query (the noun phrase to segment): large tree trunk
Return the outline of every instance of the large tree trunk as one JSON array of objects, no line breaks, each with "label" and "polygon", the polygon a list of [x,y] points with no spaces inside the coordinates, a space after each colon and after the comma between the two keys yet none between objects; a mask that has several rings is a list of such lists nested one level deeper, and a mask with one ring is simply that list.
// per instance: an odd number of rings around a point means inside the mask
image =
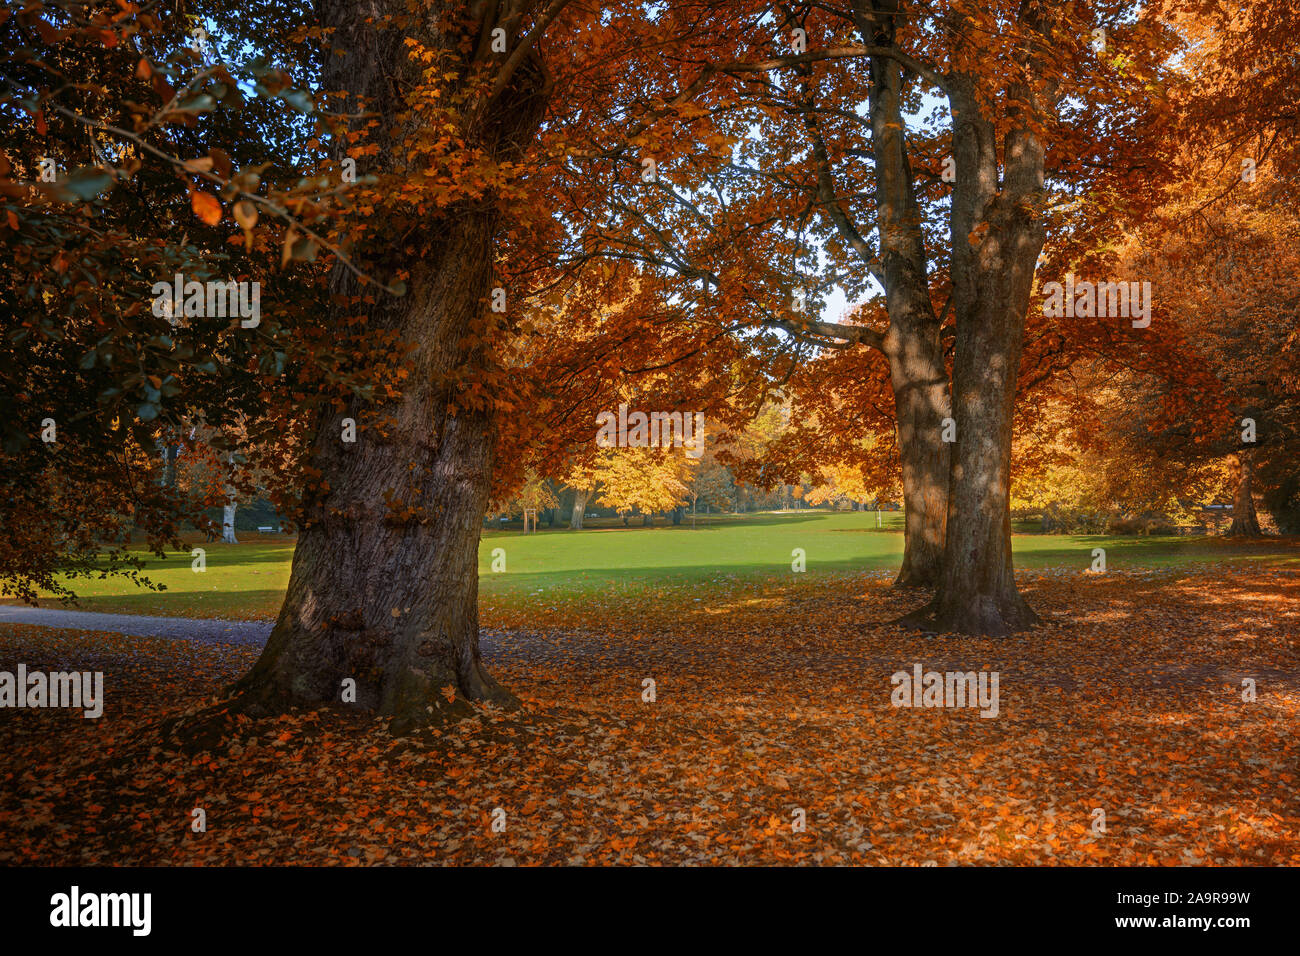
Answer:
[{"label": "large tree trunk", "polygon": [[[905,520],[904,555],[896,586],[934,586],[943,551],[949,448],[942,440],[942,420],[949,415],[948,378],[940,341],[941,322],[931,303],[927,259],[921,227],[923,219],[910,166],[903,113],[903,73],[897,62],[887,57],[874,57],[871,62],[872,80],[870,98],[871,145],[875,171],[875,208],[878,249],[872,246],[841,204],[832,173],[830,155],[813,109],[814,84],[806,84],[804,121],[811,135],[820,209],[884,288],[890,329],[881,337],[860,334],[858,340],[879,349],[888,358],[895,404],[904,494]],[[881,48],[894,45],[904,13],[898,0],[855,0],[852,13],[863,43]]]},{"label": "large tree trunk", "polygon": [[[1026,316],[1036,263],[1046,234],[1038,208],[1044,184],[1044,154],[1041,142],[1027,125],[1013,125],[1004,140],[1004,177],[1000,187],[994,126],[982,117],[972,77],[958,75],[951,78],[957,176],[951,208],[953,300],[956,319],[956,349],[953,370],[953,408],[957,434],[950,465],[948,516],[943,564],[932,603],[902,619],[903,624],[934,632],[1003,635],[1034,625],[1039,619],[1016,590],[1012,564],[1009,494],[1013,411]],[[1011,100],[1035,108],[1035,91],[1016,89]]]},{"label": "large tree trunk", "polygon": [[[257,714],[334,702],[394,718],[392,732],[470,712],[466,700],[514,701],[483,669],[478,645],[477,556],[481,527],[490,492],[494,432],[489,413],[462,406],[452,415],[453,375],[483,366],[481,346],[466,344],[465,334],[491,298],[498,214],[491,198],[441,212],[431,211],[418,230],[408,221],[385,236],[391,247],[366,250],[381,268],[409,267],[408,292],[401,298],[375,293],[370,305],[347,300],[362,293],[355,279],[339,266],[332,275],[330,324],[344,329],[348,317],[364,311],[368,330],[396,333],[413,347],[411,373],[400,396],[376,408],[354,399],[349,409],[322,413],[312,448],[312,464],[322,475],[323,487],[304,515],[284,604],[268,643],[252,671],[236,686],[245,711]],[[385,30],[373,19],[387,15],[408,18],[400,0],[322,0],[322,26],[337,28],[328,44],[343,54],[328,57],[323,88],[348,90],[352,108],[359,100],[381,114],[380,129],[397,128],[403,108],[398,92],[419,84],[422,65],[410,63],[403,35],[412,34],[432,48],[473,50],[474,43],[432,33],[432,27]],[[534,62],[484,116],[464,107],[462,136],[501,158],[517,158],[519,145],[534,137],[541,118],[540,73]],[[402,176],[406,159],[402,130],[375,161]],[[358,422],[355,443],[340,441],[345,416]],[[416,22],[436,23],[446,11],[424,10]],[[344,680],[355,680],[355,702],[343,701]],[[386,419],[384,428],[363,428],[378,415]]]},{"label": "large tree trunk", "polygon": [[1227,534],[1233,536],[1260,537],[1262,533],[1253,501],[1251,474],[1249,463],[1245,455],[1233,455],[1228,462],[1235,481],[1235,488],[1233,508],[1233,518]]},{"label": "large tree trunk", "polygon": [[1039,619],[1016,590],[1012,562],[1009,494],[1013,408],[1024,321],[1024,307],[1029,291],[1037,247],[1025,262],[1026,247],[1017,243],[1009,252],[1002,269],[989,268],[981,295],[959,319],[956,357],[953,375],[953,401],[957,435],[952,458],[944,557],[934,598],[928,606],[904,618],[903,623],[932,631],[1000,636],[1034,625]]},{"label": "large tree trunk", "polygon": [[574,502],[571,514],[570,527],[573,530],[581,530],[583,527],[583,521],[585,514],[585,508],[591,495],[591,491],[587,489],[575,489],[575,495]]}]

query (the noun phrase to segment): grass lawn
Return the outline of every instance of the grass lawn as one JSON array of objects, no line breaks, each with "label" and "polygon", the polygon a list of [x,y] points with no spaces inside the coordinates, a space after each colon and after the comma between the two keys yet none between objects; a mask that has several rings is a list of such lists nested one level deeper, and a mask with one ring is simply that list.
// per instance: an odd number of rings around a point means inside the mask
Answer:
[{"label": "grass lawn", "polygon": [[[874,513],[816,511],[699,517],[696,525],[543,531],[527,535],[514,531],[485,531],[480,549],[481,598],[484,623],[498,626],[551,618],[553,623],[582,624],[582,616],[654,601],[697,603],[761,594],[775,584],[824,581],[830,577],[891,575],[897,568],[902,550],[901,513],[886,513],[879,531]],[[82,609],[112,612],[245,619],[275,617],[287,582],[294,545],[292,538],[247,535],[240,545],[196,542],[206,550],[206,572],[194,573],[188,552],[148,559],[146,576],[166,590],[143,590],[124,579],[82,580],[76,585]],[[1167,569],[1222,562],[1271,568],[1300,567],[1300,546],[1294,538],[1247,542],[1218,538],[1021,535],[1013,539],[1017,568],[1079,573],[1090,567],[1093,548],[1105,548],[1108,570]],[[806,552],[806,574],[791,573],[792,552],[798,547]],[[505,572],[492,572],[496,549],[504,553]]]}]

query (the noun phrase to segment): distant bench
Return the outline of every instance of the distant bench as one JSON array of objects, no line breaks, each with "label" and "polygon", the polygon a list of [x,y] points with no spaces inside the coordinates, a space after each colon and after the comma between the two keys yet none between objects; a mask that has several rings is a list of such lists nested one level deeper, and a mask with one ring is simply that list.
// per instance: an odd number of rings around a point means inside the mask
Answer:
[{"label": "distant bench", "polygon": [[274,526],[259,526],[256,530],[260,533],[274,533],[276,529]]}]

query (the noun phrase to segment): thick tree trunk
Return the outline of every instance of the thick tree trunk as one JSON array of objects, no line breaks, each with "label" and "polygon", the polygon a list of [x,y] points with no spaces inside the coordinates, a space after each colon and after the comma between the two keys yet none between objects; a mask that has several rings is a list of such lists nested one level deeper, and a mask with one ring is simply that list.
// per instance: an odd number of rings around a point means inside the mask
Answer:
[{"label": "thick tree trunk", "polygon": [[[481,346],[467,346],[465,336],[491,297],[498,216],[494,202],[484,201],[429,215],[415,231],[409,222],[386,236],[392,247],[366,250],[384,268],[408,267],[407,292],[401,299],[376,292],[370,305],[347,300],[363,295],[355,279],[340,266],[331,277],[335,302],[325,321],[341,329],[360,310],[375,333],[395,332],[413,347],[411,373],[400,396],[376,408],[354,399],[350,408],[323,412],[312,446],[312,465],[322,473],[322,490],[306,510],[282,610],[261,658],[236,688],[244,711],[259,714],[332,702],[397,719],[389,727],[394,733],[470,712],[466,700],[514,701],[483,669],[478,645],[477,550],[490,490],[494,435],[489,413],[460,406],[453,415],[454,376],[483,365]],[[406,20],[405,5],[395,0],[322,0],[322,26],[336,28],[329,44],[343,54],[329,57],[323,87],[350,91],[349,105],[364,97],[366,107],[381,113],[380,127],[401,122],[399,91],[419,83],[422,65],[410,63],[403,30],[384,30],[374,18],[392,14]],[[519,145],[535,135],[541,117],[540,72],[526,68],[488,116],[463,115],[464,139],[504,158],[517,158]],[[403,175],[402,130],[390,149],[381,149],[378,162]],[[435,48],[456,48],[460,38],[430,35],[418,38]],[[360,425],[353,443],[340,440],[345,416]],[[419,22],[438,23],[438,10],[422,12]],[[345,681],[354,681],[355,702],[344,698]],[[365,428],[378,414],[386,420],[383,428]]]},{"label": "thick tree trunk", "polygon": [[[899,65],[889,57],[876,57],[871,60],[872,80],[870,99],[871,139],[876,178],[875,203],[879,249],[873,248],[839,202],[840,191],[833,180],[829,151],[812,109],[807,110],[804,120],[811,136],[822,211],[885,289],[889,329],[877,342],[861,338],[882,351],[889,361],[895,404],[904,494],[905,520],[904,555],[896,586],[934,586],[943,550],[949,451],[941,436],[941,420],[948,415],[948,380],[940,340],[941,323],[931,303],[927,259],[921,227],[923,220],[908,156],[903,113],[903,77]],[[897,0],[875,3],[859,0],[853,4],[856,25],[865,44],[886,48],[894,43],[903,13]],[[813,93],[810,85],[805,91],[810,103]]]},{"label": "thick tree trunk", "polygon": [[929,631],[1001,636],[1034,625],[1039,619],[1016,590],[1012,562],[1009,491],[1013,407],[1024,320],[1023,302],[1027,299],[1034,259],[1010,264],[1005,272],[989,274],[990,283],[963,326],[959,323],[953,399],[957,434],[953,452],[944,556],[934,598],[928,606],[904,618],[902,623]]},{"label": "thick tree trunk", "polygon": [[[1017,591],[1013,576],[1009,495],[1013,412],[1025,322],[1035,267],[1046,234],[1036,207],[1043,190],[1043,147],[1027,127],[1012,128],[1005,137],[1005,177],[1000,188],[993,126],[981,117],[972,79],[958,75],[951,80],[957,178],[952,201],[952,273],[956,332],[952,396],[957,438],[951,456],[945,550],[935,595],[931,603],[901,621],[928,631],[1004,635],[1033,625],[1039,620]],[[1026,103],[1033,103],[1033,93],[1017,91]]]},{"label": "thick tree trunk", "polygon": [[1244,455],[1235,455],[1230,460],[1230,467],[1236,484],[1233,507],[1233,518],[1227,534],[1233,536],[1258,537],[1262,535],[1253,498],[1250,464]]},{"label": "thick tree trunk", "polygon": [[585,509],[588,501],[591,495],[591,491],[584,489],[575,489],[575,495],[573,507],[571,514],[570,527],[573,530],[581,530],[583,527],[583,520],[585,516]]},{"label": "thick tree trunk", "polygon": [[357,409],[326,415],[314,446],[315,467],[320,468],[330,488],[299,536],[284,606],[261,659],[239,688],[270,711],[289,703],[311,705],[340,701],[344,679],[355,680],[356,707],[402,718],[404,726],[425,721],[437,712],[462,710],[466,699],[508,702],[510,698],[482,669],[477,637],[477,549],[491,484],[492,428],[484,413],[447,411],[448,395],[429,385],[464,364],[468,356],[458,342],[474,308],[490,293],[492,222],[469,215],[447,231],[441,248],[428,253],[413,271],[412,293],[391,308],[406,340],[416,343],[414,383],[388,413],[398,421],[385,438],[363,429],[353,445],[340,442],[343,417],[360,417]]}]

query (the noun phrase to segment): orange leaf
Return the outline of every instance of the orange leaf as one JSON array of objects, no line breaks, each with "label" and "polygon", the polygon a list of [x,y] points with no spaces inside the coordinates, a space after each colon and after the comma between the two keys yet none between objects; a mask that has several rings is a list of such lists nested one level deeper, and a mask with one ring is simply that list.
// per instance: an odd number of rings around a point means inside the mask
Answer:
[{"label": "orange leaf", "polygon": [[211,226],[216,224],[222,219],[222,208],[220,202],[215,197],[208,193],[194,190],[191,195],[191,203],[194,213],[205,223]]}]

